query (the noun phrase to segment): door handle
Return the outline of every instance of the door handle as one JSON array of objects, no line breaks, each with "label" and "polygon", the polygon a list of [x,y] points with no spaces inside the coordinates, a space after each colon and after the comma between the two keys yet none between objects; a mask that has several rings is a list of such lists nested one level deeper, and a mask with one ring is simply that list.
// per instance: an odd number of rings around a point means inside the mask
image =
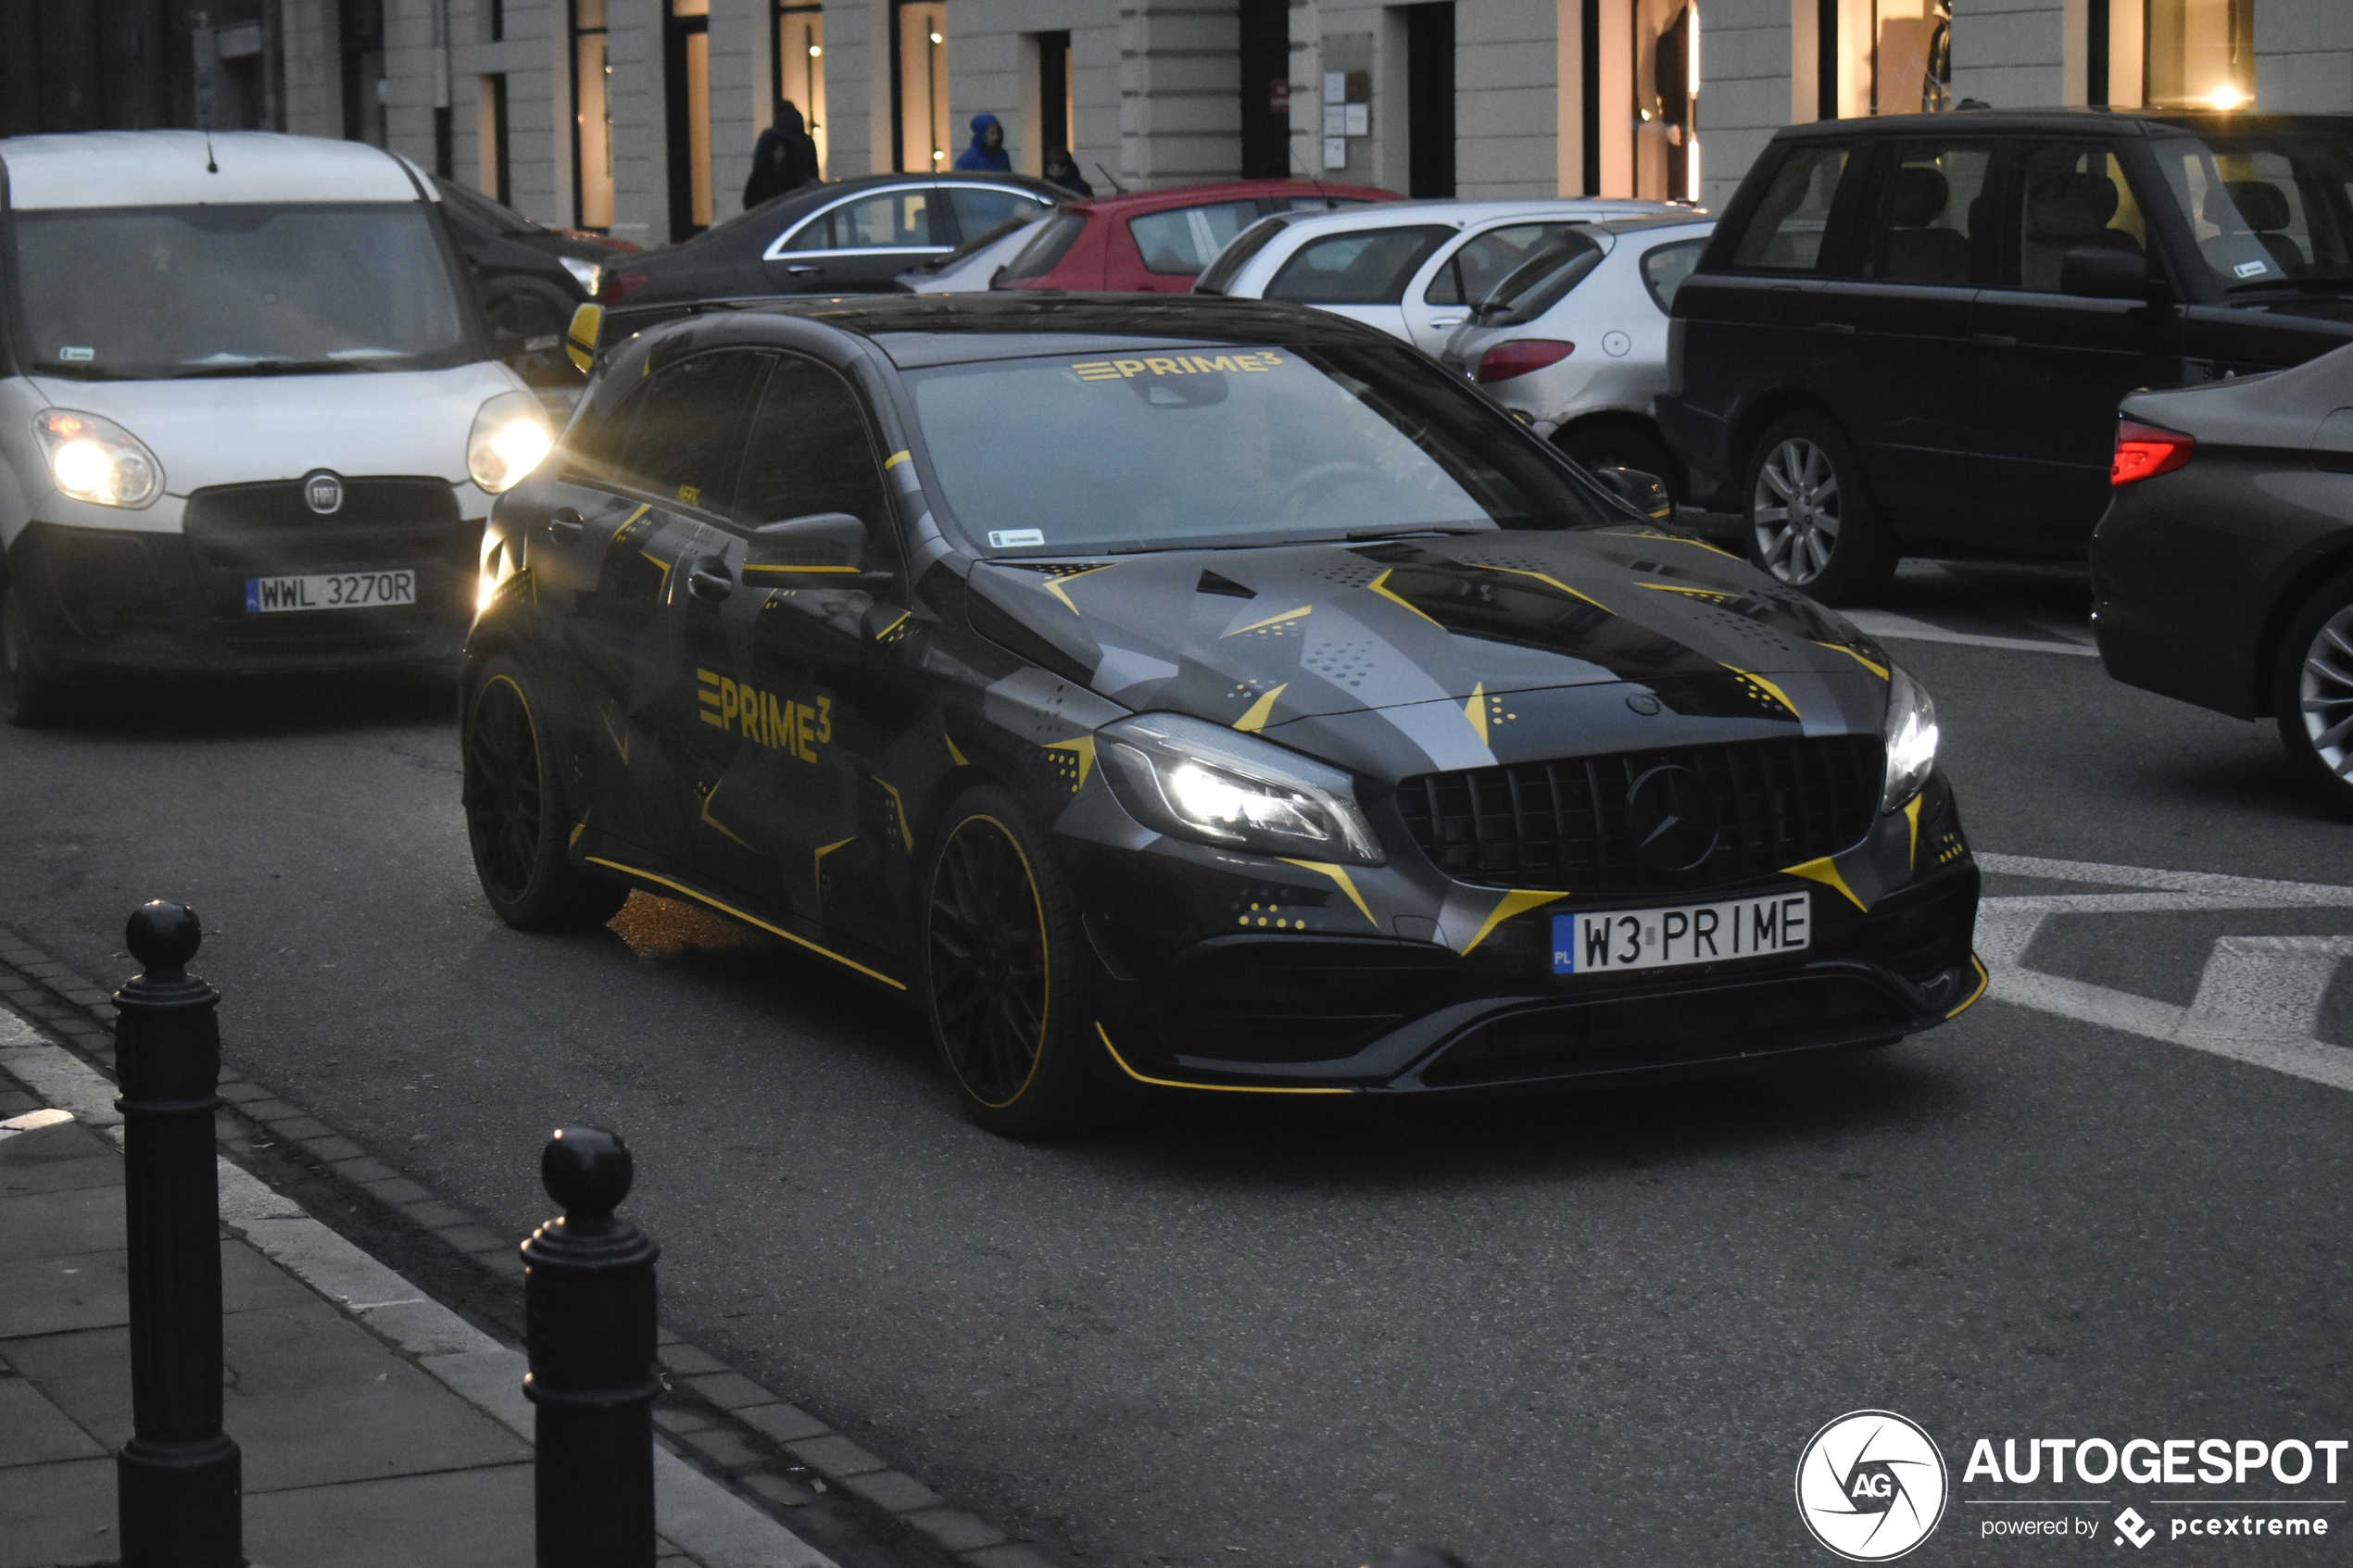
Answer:
[{"label": "door handle", "polygon": [[708,558],[693,565],[687,576],[687,590],[697,598],[714,603],[725,600],[732,594],[733,583],[724,569],[724,562],[717,558]]},{"label": "door handle", "polygon": [[566,545],[577,544],[584,537],[585,522],[580,513],[572,508],[559,508],[546,521],[545,529],[552,541]]},{"label": "door handle", "polygon": [[1816,324],[1818,332],[1836,335],[1854,335],[1857,330],[1854,323],[1831,321],[1820,321]]},{"label": "door handle", "polygon": [[788,274],[796,277],[814,274],[822,270],[815,264],[789,264],[784,269]]},{"label": "door handle", "polygon": [[1450,328],[1459,326],[1466,318],[1459,316],[1432,318],[1428,323],[1431,328]]},{"label": "door handle", "polygon": [[2015,335],[1985,332],[1971,332],[1971,341],[1973,345],[1991,347],[2016,347],[2019,340]]}]

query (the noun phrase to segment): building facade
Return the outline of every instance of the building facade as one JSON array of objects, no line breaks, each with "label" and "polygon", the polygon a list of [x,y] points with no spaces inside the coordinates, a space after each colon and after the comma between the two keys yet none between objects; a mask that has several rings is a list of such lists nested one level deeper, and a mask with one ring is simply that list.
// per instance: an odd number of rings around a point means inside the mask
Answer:
[{"label": "building facade", "polygon": [[604,231],[642,245],[667,243],[738,211],[755,139],[782,97],[807,118],[829,176],[952,167],[976,114],[998,116],[1014,168],[1038,173],[1050,147],[1066,148],[1099,193],[1264,174],[1377,184],[1414,194],[1490,197],[1584,193],[1722,204],[1774,129],[1791,121],[1987,105],[2213,105],[2301,112],[2353,111],[2353,0],[1448,0],[1400,6],[1375,0],[216,0],[208,11],[155,0],[0,0],[0,132],[166,123],[264,125],[389,145],[551,223]]}]

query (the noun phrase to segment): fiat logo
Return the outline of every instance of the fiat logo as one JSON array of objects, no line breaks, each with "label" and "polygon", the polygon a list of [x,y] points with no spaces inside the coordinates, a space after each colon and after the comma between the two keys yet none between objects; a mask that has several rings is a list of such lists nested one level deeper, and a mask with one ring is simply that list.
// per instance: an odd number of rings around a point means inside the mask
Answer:
[{"label": "fiat logo", "polygon": [[319,470],[308,474],[301,481],[301,492],[305,504],[313,513],[323,516],[333,514],[341,508],[345,499],[345,487],[342,478],[330,470]]}]

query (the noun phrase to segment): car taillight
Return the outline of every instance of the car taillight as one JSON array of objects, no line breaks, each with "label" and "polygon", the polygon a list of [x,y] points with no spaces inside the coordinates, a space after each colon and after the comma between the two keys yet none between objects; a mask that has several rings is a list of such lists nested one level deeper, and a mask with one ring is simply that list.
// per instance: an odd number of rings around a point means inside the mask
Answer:
[{"label": "car taillight", "polygon": [[1573,353],[1574,344],[1567,341],[1530,338],[1509,341],[1491,347],[1482,356],[1476,371],[1476,379],[1481,383],[1493,383],[1513,378],[1555,363]]},{"label": "car taillight", "polygon": [[616,304],[651,281],[648,273],[634,270],[618,271],[607,270],[598,295],[599,303],[608,306]]},{"label": "car taillight", "polygon": [[2121,486],[2180,469],[2191,459],[2196,448],[2196,439],[2187,434],[2120,418],[2118,428],[2111,468],[2111,487]]}]

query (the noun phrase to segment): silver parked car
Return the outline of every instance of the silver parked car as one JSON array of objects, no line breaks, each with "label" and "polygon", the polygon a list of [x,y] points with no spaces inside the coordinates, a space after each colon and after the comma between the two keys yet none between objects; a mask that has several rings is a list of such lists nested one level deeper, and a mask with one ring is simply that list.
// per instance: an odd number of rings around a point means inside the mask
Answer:
[{"label": "silver parked car", "polygon": [[1715,220],[1679,214],[1579,224],[1554,234],[1494,287],[1447,343],[1442,358],[1588,468],[1620,467],[1653,473],[1665,480],[1678,501],[1690,499],[1685,470],[1658,434],[1653,401],[1666,388],[1668,314],[1676,288],[1696,264]]}]

